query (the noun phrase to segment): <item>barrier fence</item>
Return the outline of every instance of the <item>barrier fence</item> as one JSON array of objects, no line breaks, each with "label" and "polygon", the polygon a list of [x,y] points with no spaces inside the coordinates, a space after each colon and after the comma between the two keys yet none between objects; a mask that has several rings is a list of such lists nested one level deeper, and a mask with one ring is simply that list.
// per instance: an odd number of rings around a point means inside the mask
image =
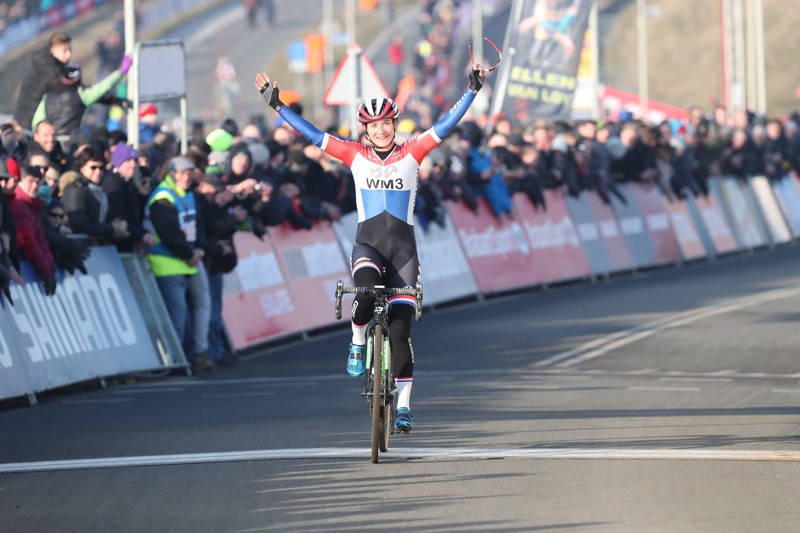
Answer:
[{"label": "barrier fence", "polygon": [[[513,218],[501,223],[482,201],[476,213],[461,203],[449,203],[443,224],[415,225],[426,305],[438,305],[466,298],[481,298],[499,293],[711,258],[740,251],[784,245],[800,237],[800,180],[792,174],[774,183],[760,176],[744,181],[729,177],[712,178],[709,195],[668,201],[656,189],[628,183],[621,187],[625,201],[614,198],[609,206],[592,190],[572,198],[552,189],[545,191],[546,209],[537,209],[523,193],[514,196]],[[29,284],[12,287],[13,308],[4,299],[0,311],[0,399],[27,395],[33,403],[37,392],[83,380],[157,369],[185,368],[187,364],[144,257],[117,254],[112,247],[94,248],[87,265],[88,275],[62,276],[55,297],[45,297],[29,266],[22,271]],[[336,223],[316,222],[311,230],[295,230],[286,225],[274,227],[261,240],[250,233],[237,233],[234,241],[239,258],[236,269],[224,277],[223,318],[232,346],[239,350],[334,325],[334,288],[339,279],[351,284],[349,257],[357,225],[357,214],[352,212]]]}]

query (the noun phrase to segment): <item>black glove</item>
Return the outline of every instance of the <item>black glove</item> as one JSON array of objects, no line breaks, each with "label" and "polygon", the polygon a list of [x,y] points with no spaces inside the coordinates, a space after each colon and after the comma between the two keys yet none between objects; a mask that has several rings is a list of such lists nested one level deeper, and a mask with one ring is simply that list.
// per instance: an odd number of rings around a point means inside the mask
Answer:
[{"label": "black glove", "polygon": [[88,244],[82,243],[76,243],[75,248],[77,258],[78,257],[83,261],[87,260],[91,254],[91,248]]},{"label": "black glove", "polygon": [[474,93],[479,92],[483,85],[483,69],[479,70],[474,67],[471,67],[469,73],[469,90]]},{"label": "black glove", "polygon": [[44,294],[47,296],[55,295],[57,286],[57,282],[55,276],[53,275],[44,280],[43,283]]},{"label": "black glove", "polygon": [[284,105],[279,98],[279,90],[275,81],[266,84],[259,89],[263,99],[268,105],[277,111],[281,107]]}]

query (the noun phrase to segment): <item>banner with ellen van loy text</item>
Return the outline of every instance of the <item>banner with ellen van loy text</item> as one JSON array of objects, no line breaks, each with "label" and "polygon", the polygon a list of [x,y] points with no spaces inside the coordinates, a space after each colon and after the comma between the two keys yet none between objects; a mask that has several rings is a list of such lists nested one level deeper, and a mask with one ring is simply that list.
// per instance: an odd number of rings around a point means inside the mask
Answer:
[{"label": "banner with ellen van loy text", "polygon": [[511,58],[501,66],[496,98],[494,103],[493,116],[500,112],[518,123],[524,123],[537,118],[556,120],[568,119],[571,113],[572,101],[577,82],[577,70],[593,0],[515,0],[506,33],[505,49]]}]

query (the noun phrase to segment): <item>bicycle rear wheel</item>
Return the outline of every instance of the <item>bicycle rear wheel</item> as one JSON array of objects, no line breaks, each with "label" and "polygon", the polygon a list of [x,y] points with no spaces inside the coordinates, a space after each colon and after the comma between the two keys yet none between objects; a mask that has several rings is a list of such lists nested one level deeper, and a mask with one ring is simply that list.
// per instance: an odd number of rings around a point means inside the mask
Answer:
[{"label": "bicycle rear wheel", "polygon": [[372,368],[368,370],[372,373],[372,404],[371,417],[372,421],[371,444],[371,461],[373,464],[378,463],[378,456],[382,442],[385,438],[386,426],[386,421],[384,405],[382,395],[382,371],[383,363],[382,359],[383,335],[383,329],[381,324],[377,324],[373,330],[372,347]]}]

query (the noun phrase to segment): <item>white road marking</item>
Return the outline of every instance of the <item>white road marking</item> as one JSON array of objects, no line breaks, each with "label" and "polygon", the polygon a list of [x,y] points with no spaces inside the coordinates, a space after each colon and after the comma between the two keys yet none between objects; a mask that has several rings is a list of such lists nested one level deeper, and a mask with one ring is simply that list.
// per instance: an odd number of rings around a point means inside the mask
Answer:
[{"label": "white road marking", "polygon": [[738,298],[728,302],[711,305],[699,309],[682,312],[645,323],[627,330],[613,333],[587,342],[577,347],[537,362],[533,366],[538,368],[552,366],[559,368],[567,368],[604,355],[609,352],[664,331],[718,315],[738,310],[746,307],[784,298],[794,297],[800,294],[800,287],[785,289],[780,289]]},{"label": "white road marking", "polygon": [[[554,459],[645,460],[740,461],[800,462],[800,451],[786,450],[723,450],[673,449],[594,449],[572,448],[543,449],[477,448],[395,448],[380,456],[385,460],[431,459],[524,459],[543,460]],[[139,456],[12,463],[0,464],[0,474],[69,470],[213,463],[266,460],[327,459],[351,459],[368,460],[370,456],[369,448],[306,448],[187,454]]]},{"label": "white road marking", "polygon": [[800,389],[772,389],[771,392],[776,393],[800,394]]},{"label": "white road marking", "polygon": [[689,387],[666,387],[644,386],[632,386],[627,388],[628,390],[637,391],[656,391],[679,392],[692,392],[701,391],[701,388]]},{"label": "white road marking", "polygon": [[717,382],[722,383],[734,381],[730,378],[706,377],[661,377],[659,381],[666,382],[704,382],[715,383]]},{"label": "white road marking", "polygon": [[216,399],[237,398],[256,397],[260,397],[275,396],[275,391],[263,391],[261,392],[253,392],[231,393],[227,393],[209,394],[201,396],[207,399]]},{"label": "white road marking", "polygon": [[109,398],[105,399],[79,400],[63,400],[58,403],[65,404],[96,404],[119,403],[123,403],[132,402],[134,398]]},{"label": "white road marking", "polygon": [[131,388],[111,389],[110,388],[110,392],[117,394],[140,394],[168,392],[183,392],[185,389],[182,387],[164,387],[162,388],[139,388],[135,389]]}]

